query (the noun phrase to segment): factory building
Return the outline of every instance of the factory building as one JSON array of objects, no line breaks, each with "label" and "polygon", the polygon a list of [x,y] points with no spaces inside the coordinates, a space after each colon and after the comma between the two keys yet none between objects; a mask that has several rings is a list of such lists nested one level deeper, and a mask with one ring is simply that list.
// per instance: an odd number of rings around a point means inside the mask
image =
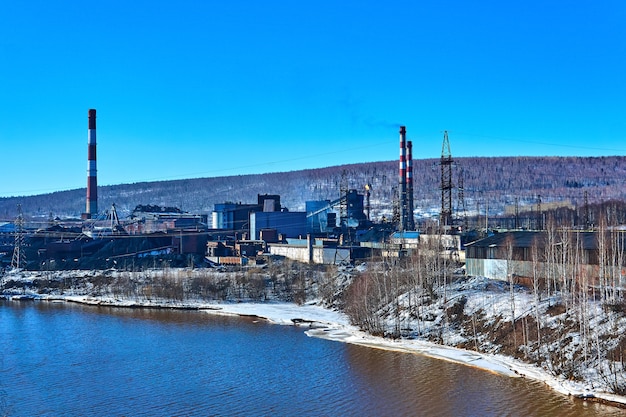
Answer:
[{"label": "factory building", "polygon": [[11,257],[13,252],[15,239],[15,231],[16,229],[14,223],[3,222],[5,223],[0,223],[0,269],[8,266],[11,262]]},{"label": "factory building", "polygon": [[228,202],[215,204],[212,214],[212,229],[227,230],[237,232],[244,232],[250,230],[250,214],[256,212],[280,212],[282,209],[280,201],[280,196],[276,195],[260,194],[257,197],[257,204],[248,204]]},{"label": "factory building", "polygon": [[128,223],[123,226],[128,234],[134,235],[138,234],[162,232],[199,231],[207,231],[207,225],[206,227],[207,216],[186,213],[175,207],[164,207],[148,205],[139,205],[133,210]]},{"label": "factory building", "polygon": [[306,201],[305,206],[306,212],[307,232],[315,235],[319,235],[333,233],[337,225],[337,213],[331,206],[331,200],[320,200],[318,201]]},{"label": "factory building", "polygon": [[247,204],[227,202],[215,204],[212,214],[212,229],[231,230],[235,231],[239,230],[243,230],[247,228],[249,223],[249,217],[250,213],[258,208],[258,205],[252,204]]},{"label": "factory building", "polygon": [[302,212],[290,212],[280,204],[280,195],[258,194],[257,199],[257,204],[247,204],[227,202],[215,205],[212,215],[212,229],[232,231],[253,240],[264,240],[270,242],[277,242],[279,238],[304,236],[307,232],[306,213]]},{"label": "factory building", "polygon": [[261,239],[261,231],[267,233],[274,229],[279,236],[293,238],[306,235],[307,229],[307,221],[305,212],[297,212],[282,211],[278,212],[254,212],[250,214],[250,237],[253,241]]},{"label": "factory building", "polygon": [[[341,233],[341,230],[347,228],[362,228],[368,226],[368,222],[367,217],[364,212],[364,195],[358,193],[356,189],[352,189],[335,201],[326,200],[316,201],[308,201],[305,203],[306,209],[307,233],[319,236],[332,233]],[[339,224],[336,223],[339,217]]]},{"label": "factory building", "polygon": [[274,244],[269,247],[269,251],[273,255],[283,256],[287,258],[296,260],[300,262],[315,264],[333,264],[350,263],[352,260],[352,253],[351,248],[339,247],[336,242],[331,242],[318,239],[314,239],[309,236],[308,239],[288,239],[286,244]]}]

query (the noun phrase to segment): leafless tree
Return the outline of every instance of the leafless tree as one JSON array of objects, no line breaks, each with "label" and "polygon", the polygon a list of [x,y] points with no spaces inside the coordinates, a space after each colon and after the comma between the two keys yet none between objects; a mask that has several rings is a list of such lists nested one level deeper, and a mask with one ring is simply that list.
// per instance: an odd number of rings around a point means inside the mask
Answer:
[{"label": "leafless tree", "polygon": [[537,346],[540,346],[541,342],[540,321],[540,312],[539,308],[540,300],[540,262],[539,255],[538,242],[534,241],[531,247],[532,272],[533,284],[533,291],[534,305],[535,317],[537,329]]},{"label": "leafless tree", "polygon": [[[512,330],[514,341],[514,346],[518,346],[517,343],[516,327],[515,306],[515,273],[513,265],[514,256],[514,240],[512,236],[510,236],[505,240],[506,256],[506,266],[507,270],[506,272],[509,285],[510,296],[511,314]],[[472,326],[475,326],[474,321]]]}]

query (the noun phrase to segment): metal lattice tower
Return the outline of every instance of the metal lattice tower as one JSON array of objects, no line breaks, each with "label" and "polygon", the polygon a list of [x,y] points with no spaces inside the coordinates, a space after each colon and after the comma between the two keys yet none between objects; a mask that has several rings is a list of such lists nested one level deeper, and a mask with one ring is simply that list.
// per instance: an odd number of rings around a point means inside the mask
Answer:
[{"label": "metal lattice tower", "polygon": [[394,225],[399,225],[400,223],[400,202],[398,197],[399,193],[398,188],[396,187],[392,187],[393,202],[392,205],[392,218],[391,220]]},{"label": "metal lattice tower", "polygon": [[18,216],[14,222],[15,232],[14,250],[11,264],[11,268],[16,269],[21,269],[25,268],[26,264],[26,260],[24,250],[24,220],[21,206],[22,205],[18,204]]},{"label": "metal lattice tower", "polygon": [[440,225],[443,227],[452,225],[452,168],[453,162],[451,154],[447,131],[444,131],[444,135],[440,165],[441,167],[441,206]]}]

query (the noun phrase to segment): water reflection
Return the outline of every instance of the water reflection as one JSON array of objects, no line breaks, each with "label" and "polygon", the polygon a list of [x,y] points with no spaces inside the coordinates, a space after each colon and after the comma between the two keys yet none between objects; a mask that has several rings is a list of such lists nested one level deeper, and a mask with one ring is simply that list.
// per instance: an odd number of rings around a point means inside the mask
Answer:
[{"label": "water reflection", "polygon": [[[346,361],[350,363],[355,378],[370,389],[369,395],[381,398],[396,405],[397,415],[461,416],[586,416],[625,415],[625,410],[596,403],[585,402],[556,393],[541,383],[521,378],[510,378],[474,368],[423,356],[350,345],[345,349]],[[419,410],[418,414],[414,414],[413,410]]]},{"label": "water reflection", "polygon": [[585,404],[554,393],[538,383],[495,375],[468,367],[415,355],[374,349],[307,337],[300,328],[271,325],[252,319],[210,315],[201,311],[182,311],[158,309],[127,309],[58,303],[4,302],[0,303],[0,334],[3,342],[0,360],[0,415],[288,415],[401,416],[405,415],[452,416],[536,416],[621,415],[621,410],[596,404]]}]

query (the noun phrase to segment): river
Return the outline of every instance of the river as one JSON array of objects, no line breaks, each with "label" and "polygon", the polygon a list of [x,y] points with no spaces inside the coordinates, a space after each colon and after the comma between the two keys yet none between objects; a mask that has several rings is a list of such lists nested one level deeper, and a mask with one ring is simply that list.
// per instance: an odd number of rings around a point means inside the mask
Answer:
[{"label": "river", "polygon": [[0,301],[0,336],[3,342],[0,357],[0,416],[150,416],[154,415],[215,416],[584,416],[624,415],[624,411],[610,406],[577,400],[555,393],[542,384],[521,378],[509,378],[461,365],[417,355],[375,349],[308,337],[300,327],[273,325],[249,318],[213,316],[201,311],[134,309],[88,306],[66,303]]}]

